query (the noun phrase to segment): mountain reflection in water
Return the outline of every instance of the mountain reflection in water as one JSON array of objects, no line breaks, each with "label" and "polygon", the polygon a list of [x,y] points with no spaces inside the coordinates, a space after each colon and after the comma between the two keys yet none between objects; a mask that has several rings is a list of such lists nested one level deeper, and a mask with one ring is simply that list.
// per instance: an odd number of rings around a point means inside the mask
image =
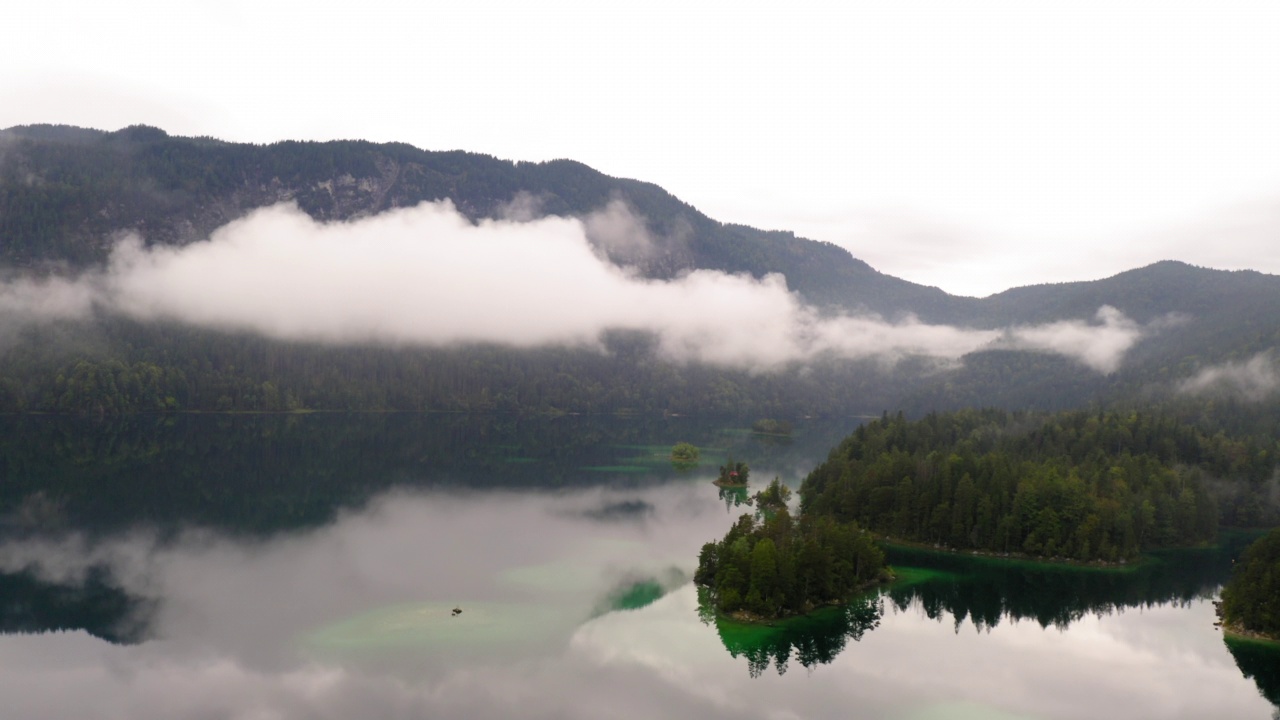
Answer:
[{"label": "mountain reflection in water", "polygon": [[[778,476],[794,487],[857,420],[798,422],[790,443],[762,442],[745,430],[751,420],[316,415],[137,417],[105,422],[76,418],[0,418],[0,704],[5,718],[397,718],[780,717],[1269,718],[1276,684],[1265,656],[1225,644],[1213,626],[1211,599],[1229,569],[1232,548],[1163,554],[1151,564],[1125,571],[1083,571],[902,550],[890,555],[904,579],[887,591],[773,627],[738,626],[703,615],[690,577],[700,548],[753,507],[711,485],[717,467],[731,454],[763,481]],[[702,448],[702,466],[685,471],[670,466],[669,449],[680,440]]]}]

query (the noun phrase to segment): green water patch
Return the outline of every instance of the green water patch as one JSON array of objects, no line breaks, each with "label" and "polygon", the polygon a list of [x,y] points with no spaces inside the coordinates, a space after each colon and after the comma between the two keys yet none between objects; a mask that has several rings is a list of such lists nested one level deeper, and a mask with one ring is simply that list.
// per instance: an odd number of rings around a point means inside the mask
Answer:
[{"label": "green water patch", "polygon": [[726,450],[722,448],[716,448],[698,447],[699,459],[690,461],[676,460],[672,458],[672,445],[655,445],[615,444],[609,447],[631,452],[617,461],[622,465],[645,465],[654,468],[664,468],[670,466],[685,470],[695,468],[704,465],[722,461]]},{"label": "green water patch", "polygon": [[553,633],[561,614],[554,607],[541,605],[467,601],[455,604],[425,602],[401,604],[375,609],[318,629],[305,637],[304,644],[315,649],[336,650],[418,649],[451,652],[468,649],[488,649],[497,646],[532,643],[547,638]]},{"label": "green water patch", "polygon": [[1232,635],[1226,635],[1225,640],[1226,646],[1244,677],[1253,680],[1262,696],[1280,709],[1280,643]]},{"label": "green water patch", "polygon": [[874,592],[863,595],[846,604],[821,608],[807,614],[764,623],[742,622],[716,613],[708,608],[709,597],[700,591],[700,616],[707,625],[713,625],[730,656],[745,658],[750,676],[757,677],[772,665],[780,675],[785,674],[792,661],[797,661],[803,666],[810,669],[819,664],[830,663],[851,641],[855,642],[878,626],[885,610],[881,594]]},{"label": "green water patch", "polygon": [[653,468],[648,466],[632,465],[593,465],[591,466],[581,466],[580,469],[591,472],[609,473],[618,474],[628,474],[652,472]]},{"label": "green water patch", "polygon": [[639,610],[655,602],[666,594],[666,590],[657,580],[649,579],[636,582],[610,595],[608,599],[608,606],[610,610],[619,611]]},{"label": "green water patch", "polygon": [[726,487],[722,485],[716,485],[718,489],[718,493],[719,499],[725,502],[726,510],[739,507],[748,507],[752,506],[752,501],[746,486],[730,487]]},{"label": "green water patch", "polygon": [[[620,458],[617,461],[622,464],[633,465],[646,465],[652,468],[660,468],[668,466],[674,462],[669,453],[661,456],[641,455],[631,456]],[[692,463],[697,465],[697,460]]]},{"label": "green water patch", "polygon": [[657,461],[661,461],[669,459],[671,452],[672,445],[665,445],[651,444],[647,445],[639,444],[612,444],[610,447],[635,453],[637,457],[652,458]]},{"label": "green water patch", "polygon": [[677,588],[686,585],[690,579],[686,572],[673,566],[656,572],[642,572],[629,575],[617,583],[597,601],[590,617],[596,617],[613,612],[635,611],[647,607]]},{"label": "green water patch", "polygon": [[894,579],[892,583],[893,588],[903,588],[922,583],[940,581],[953,582],[961,577],[955,573],[941,569],[906,566],[893,566]]},{"label": "green water patch", "polygon": [[1229,645],[1234,644],[1238,646],[1246,645],[1255,647],[1261,653],[1271,652],[1272,660],[1280,664],[1280,638],[1272,638],[1255,634],[1246,634],[1229,628],[1223,627],[1224,641]]}]

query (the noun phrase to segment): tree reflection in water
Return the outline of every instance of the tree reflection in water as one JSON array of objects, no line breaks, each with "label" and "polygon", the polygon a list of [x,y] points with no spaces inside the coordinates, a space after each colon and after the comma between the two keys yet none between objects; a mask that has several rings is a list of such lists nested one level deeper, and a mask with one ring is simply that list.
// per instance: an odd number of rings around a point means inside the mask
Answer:
[{"label": "tree reflection in water", "polygon": [[[987,631],[1006,621],[1032,620],[1042,627],[1064,628],[1089,615],[1108,615],[1127,608],[1146,608],[1169,604],[1182,605],[1214,596],[1230,572],[1231,562],[1255,535],[1244,533],[1223,533],[1221,547],[1161,552],[1132,568],[1086,568],[959,555],[895,547],[889,549],[889,561],[901,570],[902,580],[882,592],[860,598],[845,606],[822,609],[809,615],[765,625],[744,624],[716,616],[706,605],[701,610],[703,622],[714,625],[730,655],[746,657],[750,676],[757,677],[772,665],[783,675],[793,658],[806,668],[831,662],[852,642],[878,627],[885,611],[919,612],[933,620],[952,618],[957,633],[968,619],[978,631]],[[1270,666],[1262,669],[1241,669],[1257,680],[1266,696],[1274,701],[1280,666],[1273,651]]]}]

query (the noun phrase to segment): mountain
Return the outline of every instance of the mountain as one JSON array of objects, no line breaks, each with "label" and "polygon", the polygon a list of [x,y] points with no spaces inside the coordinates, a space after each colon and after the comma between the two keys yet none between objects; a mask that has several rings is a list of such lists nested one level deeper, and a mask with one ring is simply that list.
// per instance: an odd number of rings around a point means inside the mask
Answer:
[{"label": "mountain", "polygon": [[402,144],[376,144],[362,141],[282,142],[264,146],[170,136],[158,128],[135,126],[111,133],[64,126],[23,126],[0,130],[0,264],[24,269],[66,263],[79,268],[105,260],[113,234],[136,229],[150,242],[181,245],[207,237],[212,230],[261,207],[291,200],[317,221],[348,220],[426,201],[449,199],[471,220],[500,217],[518,193],[533,197],[544,214],[581,216],[604,207],[611,199],[620,198],[648,222],[652,235],[675,239],[664,256],[642,268],[647,276],[665,278],[696,268],[751,274],[783,273],[792,288],[812,304],[895,315],[912,312],[928,320],[947,322],[965,302],[941,291],[882,274],[835,245],[795,237],[792,233],[718,223],[652,183],[609,177],[575,161],[513,162],[461,151],[430,152]]},{"label": "mountain", "polygon": [[[471,221],[506,217],[520,201],[542,214],[582,217],[621,200],[660,242],[660,251],[631,263],[644,278],[671,279],[698,268],[761,277],[778,272],[804,301],[828,313],[872,314],[891,322],[910,321],[989,331],[1002,338],[950,365],[907,354],[897,362],[818,356],[801,371],[769,373],[670,361],[656,355],[652,337],[618,332],[605,337],[606,352],[555,347],[521,351],[486,344],[461,347],[334,347],[99,314],[91,321],[56,321],[9,332],[0,345],[0,410],[103,412],[168,409],[274,410],[312,408],[419,410],[423,409],[615,412],[729,412],[773,415],[850,412],[902,407],[916,412],[973,405],[1052,408],[1177,397],[1178,384],[1219,363],[1244,363],[1280,345],[1280,277],[1253,272],[1223,272],[1167,261],[1096,281],[1022,287],[982,299],[957,297],[878,272],[836,245],[714,220],[651,183],[609,177],[575,161],[514,162],[462,151],[432,152],[405,145],[353,141],[246,144],[174,136],[143,125],[112,132],[45,124],[0,130],[0,269],[9,277],[65,275],[102,265],[122,231],[137,231],[150,244],[184,246],[259,208],[290,201],[317,221],[345,221],[446,198]],[[1124,359],[1114,364],[1089,355],[1085,342]]]}]

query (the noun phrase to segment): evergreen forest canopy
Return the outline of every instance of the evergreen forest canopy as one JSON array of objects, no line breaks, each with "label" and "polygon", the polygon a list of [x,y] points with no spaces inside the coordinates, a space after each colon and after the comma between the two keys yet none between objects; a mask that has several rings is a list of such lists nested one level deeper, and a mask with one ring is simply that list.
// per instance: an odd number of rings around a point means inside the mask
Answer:
[{"label": "evergreen forest canopy", "polygon": [[1263,635],[1280,641],[1280,529],[1276,529],[1249,546],[1233,570],[1232,578],[1223,589],[1221,611],[1223,619],[1228,628]]},{"label": "evergreen forest canopy", "polygon": [[806,478],[801,488],[802,513],[857,524],[895,539],[959,549],[1087,561],[1123,561],[1148,550],[1212,542],[1219,524],[1250,526],[1277,523],[1277,510],[1270,498],[1275,482],[1276,439],[1231,439],[1221,432],[1211,435],[1162,414],[1073,411],[1047,416],[991,410],[933,414],[914,422],[897,415],[863,425],[833,450],[829,458]]},{"label": "evergreen forest canopy", "polygon": [[[818,358],[805,366],[764,373],[665,359],[645,333],[617,332],[604,338],[604,351],[556,347],[519,350],[499,345],[416,347],[322,345],[163,322],[143,322],[101,312],[92,318],[16,325],[0,317],[0,412],[42,411],[105,414],[163,411],[421,410],[616,413],[719,413],[776,418],[897,408],[913,413],[973,406],[1046,409],[1176,400],[1176,385],[1215,363],[1249,361],[1280,345],[1280,278],[1252,272],[1219,272],[1168,261],[1099,281],[1021,288],[983,299],[961,298],[881,274],[834,245],[712,220],[653,184],[608,177],[571,160],[523,164],[465,152],[429,152],[401,144],[284,142],[263,146],[170,136],[157,128],[134,127],[111,133],[61,126],[29,126],[0,131],[0,269],[10,277],[48,277],[99,266],[120,231],[140,232],[149,244],[182,245],[206,238],[211,231],[256,209],[288,200],[319,221],[340,221],[447,197],[471,220],[500,217],[520,194],[535,199],[541,213],[582,216],[620,199],[663,241],[661,252],[632,261],[640,275],[661,280],[698,268],[753,276],[781,273],[798,296],[816,308],[975,328],[999,328],[1091,318],[1103,304],[1114,307],[1137,324],[1153,323],[1114,373],[1102,374],[1064,356],[1009,350],[974,351],[953,367],[907,355],[892,363]],[[1179,415],[1203,415],[1218,424],[1233,422],[1241,403],[1225,395],[1185,404]],[[1245,411],[1275,425],[1274,412],[1251,405]]]},{"label": "evergreen forest canopy", "polygon": [[[769,618],[798,614],[845,599],[882,575],[884,557],[870,533],[896,540],[957,550],[1083,562],[1125,562],[1151,550],[1205,545],[1216,541],[1219,525],[1256,526],[1280,522],[1274,502],[1276,438],[1231,439],[1221,432],[1210,435],[1164,414],[1071,411],[1050,415],[970,409],[909,421],[899,414],[864,424],[841,442],[801,484],[799,521],[793,520],[786,505],[787,495],[777,481],[756,495],[757,514],[744,514],[722,540],[703,545],[694,581],[708,588],[717,611]],[[1233,598],[1279,597],[1269,585],[1264,590],[1236,590]],[[1255,589],[1269,557],[1247,571]],[[1259,559],[1265,550],[1250,550]]]},{"label": "evergreen forest canopy", "polygon": [[774,618],[806,613],[817,607],[845,601],[858,590],[886,578],[883,553],[870,536],[853,522],[837,522],[829,518],[802,513],[797,521],[792,518],[783,500],[783,489],[776,480],[756,497],[761,512],[742,515],[721,541],[703,545],[694,581],[710,590],[716,610],[749,618]]}]

